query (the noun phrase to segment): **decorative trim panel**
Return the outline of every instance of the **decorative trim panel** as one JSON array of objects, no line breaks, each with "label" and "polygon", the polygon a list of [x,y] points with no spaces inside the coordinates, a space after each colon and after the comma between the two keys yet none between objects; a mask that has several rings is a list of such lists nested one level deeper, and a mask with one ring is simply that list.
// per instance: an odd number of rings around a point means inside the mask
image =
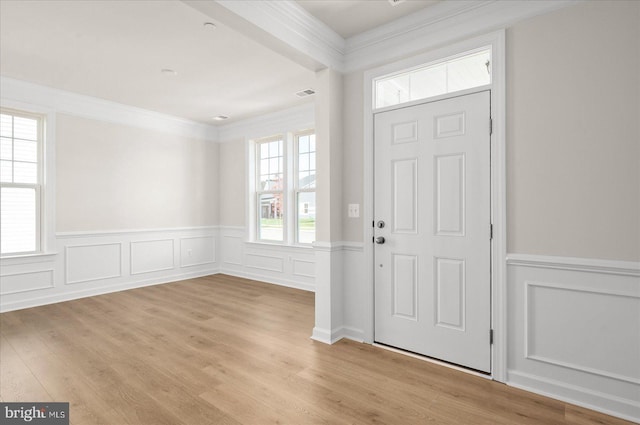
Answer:
[{"label": "decorative trim panel", "polygon": [[122,242],[110,243],[80,245],[68,246],[65,247],[65,285],[83,283],[100,280],[122,277]]},{"label": "decorative trim panel", "polygon": [[17,273],[5,274],[0,276],[0,296],[16,294],[33,291],[49,289],[54,287],[54,269],[48,269],[46,270],[32,271],[21,273]]}]

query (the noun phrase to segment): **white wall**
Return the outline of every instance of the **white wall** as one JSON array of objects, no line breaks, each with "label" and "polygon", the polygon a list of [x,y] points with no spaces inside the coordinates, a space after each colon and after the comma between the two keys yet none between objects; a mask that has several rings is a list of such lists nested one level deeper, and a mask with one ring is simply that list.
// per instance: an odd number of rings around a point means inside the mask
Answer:
[{"label": "white wall", "polygon": [[57,114],[57,227],[57,232],[122,230],[127,229],[154,229],[216,225],[218,221],[218,143],[181,136],[65,114]]},{"label": "white wall", "polygon": [[226,143],[219,144],[219,171],[220,175],[219,190],[219,204],[220,226],[245,226],[245,209],[248,196],[246,193],[246,178],[247,172],[246,168],[245,145],[243,138]]}]

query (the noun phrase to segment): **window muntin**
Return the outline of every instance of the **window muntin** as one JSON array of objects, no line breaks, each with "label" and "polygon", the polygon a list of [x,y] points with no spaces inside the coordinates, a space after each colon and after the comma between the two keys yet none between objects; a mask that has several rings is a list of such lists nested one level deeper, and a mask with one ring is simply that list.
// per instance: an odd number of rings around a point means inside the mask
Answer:
[{"label": "window muntin", "polygon": [[0,115],[0,255],[37,253],[40,249],[40,199],[42,174],[41,157],[43,138],[43,117],[15,110],[2,109]]},{"label": "window muntin", "polygon": [[285,238],[284,230],[285,216],[284,190],[285,186],[284,149],[284,139],[282,136],[256,141],[257,189],[257,208],[258,212],[257,239],[262,241],[277,242],[284,242]]},{"label": "window muntin", "polygon": [[316,231],[316,141],[314,132],[296,133],[295,140],[296,153],[295,170],[296,179],[294,188],[296,203],[296,221],[295,225],[296,243],[303,244],[310,244],[315,241]]},{"label": "window muntin", "polygon": [[375,108],[381,108],[455,92],[491,84],[491,48],[484,48],[436,63],[424,66],[400,73],[379,78],[375,82]]}]

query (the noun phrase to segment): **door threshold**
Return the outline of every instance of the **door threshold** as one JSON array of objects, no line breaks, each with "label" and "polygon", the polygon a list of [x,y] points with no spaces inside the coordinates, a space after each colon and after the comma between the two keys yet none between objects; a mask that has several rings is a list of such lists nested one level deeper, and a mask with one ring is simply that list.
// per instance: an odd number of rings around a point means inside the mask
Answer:
[{"label": "door threshold", "polygon": [[373,346],[377,347],[396,353],[405,355],[413,358],[431,363],[442,366],[472,375],[491,380],[493,380],[492,375],[489,373],[480,372],[476,370],[467,368],[450,363],[423,355],[401,349],[376,342],[373,342]]}]

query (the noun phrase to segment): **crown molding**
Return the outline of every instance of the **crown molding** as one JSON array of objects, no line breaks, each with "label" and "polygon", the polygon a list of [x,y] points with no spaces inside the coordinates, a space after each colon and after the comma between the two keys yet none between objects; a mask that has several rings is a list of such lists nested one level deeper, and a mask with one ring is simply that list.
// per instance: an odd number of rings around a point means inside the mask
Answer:
[{"label": "crown molding", "polygon": [[583,0],[564,0],[550,1],[528,0],[497,1],[493,0],[465,1],[445,1],[372,30],[354,36],[346,40],[345,55],[345,73],[365,69],[473,36],[508,27],[521,20],[576,4]]},{"label": "crown molding", "polygon": [[177,135],[184,137],[210,141],[218,141],[218,131],[216,127],[148,110],[101,99],[6,77],[0,75],[0,99],[2,103],[9,102],[18,102],[48,108],[58,113],[63,113],[81,117],[120,124]]},{"label": "crown molding", "polygon": [[181,0],[186,4],[217,21],[239,32],[245,36],[313,71],[329,67],[340,71],[344,70],[344,39],[321,21],[312,15],[294,1],[290,0],[266,1],[236,0],[218,0],[205,2],[198,0]]},{"label": "crown molding", "polygon": [[[213,16],[214,8],[218,9],[217,18],[232,23],[236,29],[260,43],[281,53],[300,64],[316,71],[326,66],[340,72],[350,72],[366,69],[469,37],[505,28],[521,20],[579,3],[585,0],[515,0],[509,1],[487,0],[472,0],[444,1],[366,32],[344,39],[292,0],[272,1],[222,0],[207,2],[183,0],[187,4]],[[220,16],[220,9],[224,10],[226,17]],[[238,17],[245,24],[239,26]]]},{"label": "crown molding", "polygon": [[271,135],[309,128],[313,128],[315,124],[315,104],[311,102],[300,106],[266,114],[221,126],[218,129],[220,142],[228,142],[241,141],[264,137]]}]

